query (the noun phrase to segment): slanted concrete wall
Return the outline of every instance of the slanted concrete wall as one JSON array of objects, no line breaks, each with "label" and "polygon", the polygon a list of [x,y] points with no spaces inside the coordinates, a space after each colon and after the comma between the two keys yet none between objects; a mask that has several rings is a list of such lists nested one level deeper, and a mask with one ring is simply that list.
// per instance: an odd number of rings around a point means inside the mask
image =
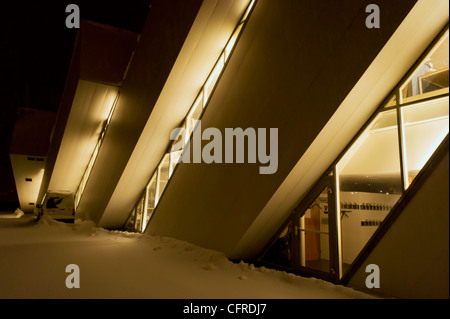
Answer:
[{"label": "slanted concrete wall", "polygon": [[[387,42],[408,13],[415,1],[398,2],[390,1],[380,1],[384,14],[383,27],[376,30],[368,29],[365,24],[367,3],[359,1],[335,1],[259,0],[219,82],[202,119],[202,128],[215,127],[224,134],[225,128],[278,128],[278,171],[271,175],[260,175],[259,164],[192,164],[181,163],[177,168],[151,220],[148,233],[173,237],[225,252],[231,259],[233,251],[277,189],[320,132]],[[265,242],[261,240],[255,244],[257,250],[261,249]],[[248,251],[241,254],[237,258],[247,258]],[[273,225],[261,225],[262,229]],[[256,243],[250,237],[249,242]]]}]

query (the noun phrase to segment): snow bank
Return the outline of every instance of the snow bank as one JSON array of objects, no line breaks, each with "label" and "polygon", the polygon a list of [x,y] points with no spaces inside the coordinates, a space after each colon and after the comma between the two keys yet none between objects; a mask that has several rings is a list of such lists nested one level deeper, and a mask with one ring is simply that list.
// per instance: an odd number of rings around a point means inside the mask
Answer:
[{"label": "snow bank", "polygon": [[[20,219],[0,220],[0,298],[111,298],[218,299],[349,299],[373,297],[346,287],[339,286],[317,279],[301,277],[263,267],[258,267],[242,262],[238,264],[230,262],[222,253],[193,245],[176,239],[124,232],[107,230],[95,227],[94,223],[87,221],[65,224],[45,217],[36,223],[30,215]],[[64,283],[69,274],[64,271],[69,264],[77,264],[80,270],[80,288],[68,289]]]},{"label": "snow bank", "polygon": [[18,208],[12,213],[10,213],[0,214],[0,218],[2,219],[17,218],[22,218],[20,217],[24,216],[24,212],[19,208]]}]

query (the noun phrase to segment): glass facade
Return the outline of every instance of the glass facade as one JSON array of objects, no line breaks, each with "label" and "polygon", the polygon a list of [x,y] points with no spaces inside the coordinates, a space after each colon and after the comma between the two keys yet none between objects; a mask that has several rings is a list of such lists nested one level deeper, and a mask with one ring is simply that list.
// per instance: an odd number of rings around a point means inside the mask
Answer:
[{"label": "glass facade", "polygon": [[416,177],[442,142],[449,134],[449,100],[448,91],[449,43],[448,28],[444,34],[428,52],[422,60],[398,86],[346,149],[336,160],[330,169],[304,199],[292,214],[283,229],[282,234],[286,233],[286,228],[294,230],[282,251],[293,251],[292,257],[277,263],[272,256],[281,256],[277,242],[283,237],[277,236],[264,251],[260,259],[263,262],[279,265],[289,269],[337,281],[342,278],[362,252],[379,227],[383,225],[390,212],[406,193]]}]

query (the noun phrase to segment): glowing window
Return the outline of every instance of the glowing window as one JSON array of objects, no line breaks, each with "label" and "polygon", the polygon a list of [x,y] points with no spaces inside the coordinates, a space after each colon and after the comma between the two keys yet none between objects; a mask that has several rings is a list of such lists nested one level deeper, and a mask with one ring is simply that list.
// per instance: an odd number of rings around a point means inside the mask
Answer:
[{"label": "glowing window", "polygon": [[156,206],[157,196],[156,198],[157,184],[157,173],[155,172],[148,185],[146,189],[146,205],[147,209],[146,210],[143,218],[144,222],[142,231],[145,231],[146,226],[147,226],[150,219]]},{"label": "glowing window", "polygon": [[217,81],[221,73],[224,66],[225,60],[224,56],[225,57],[224,53],[222,53],[214,68],[205,84],[204,89],[204,105],[202,106],[205,106]]},{"label": "glowing window", "polygon": [[157,195],[156,204],[157,204],[169,180],[169,174],[170,154],[166,153],[163,158],[158,168],[157,185]]},{"label": "glowing window", "polygon": [[229,57],[236,41],[243,26],[242,22],[238,27],[233,34],[226,47],[224,51],[225,55],[224,57],[227,61]]},{"label": "glowing window", "polygon": [[186,145],[195,127],[195,123],[199,120],[202,113],[203,107],[202,103],[203,99],[203,93],[201,93],[197,98],[192,107],[186,118],[186,124],[185,143]]},{"label": "glowing window", "polygon": [[423,62],[401,89],[402,97],[402,103],[410,102],[429,97],[447,93],[449,92],[449,44],[448,29],[445,35],[428,55]]},{"label": "glowing window", "polygon": [[449,97],[428,101],[422,103],[404,107],[402,109],[402,119],[404,146],[404,165],[405,187],[408,187],[422,168],[438,147],[449,131]]}]

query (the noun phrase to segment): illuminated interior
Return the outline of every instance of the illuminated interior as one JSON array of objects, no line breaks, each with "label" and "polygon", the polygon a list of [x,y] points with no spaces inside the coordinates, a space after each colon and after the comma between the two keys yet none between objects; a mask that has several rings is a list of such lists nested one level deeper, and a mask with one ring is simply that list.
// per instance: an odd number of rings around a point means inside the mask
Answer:
[{"label": "illuminated interior", "polygon": [[428,55],[420,66],[415,71],[401,88],[400,91],[401,103],[406,103],[449,92],[449,43],[448,39],[449,35],[448,30],[447,32]]},{"label": "illuminated interior", "polygon": [[341,279],[364,249],[366,245],[386,219],[399,200],[404,196],[420,171],[425,167],[429,159],[447,136],[449,131],[449,91],[448,74],[449,60],[448,28],[405,79],[393,92],[346,149],[295,210],[263,253],[261,261],[279,267],[319,276],[326,279],[335,280]]}]

